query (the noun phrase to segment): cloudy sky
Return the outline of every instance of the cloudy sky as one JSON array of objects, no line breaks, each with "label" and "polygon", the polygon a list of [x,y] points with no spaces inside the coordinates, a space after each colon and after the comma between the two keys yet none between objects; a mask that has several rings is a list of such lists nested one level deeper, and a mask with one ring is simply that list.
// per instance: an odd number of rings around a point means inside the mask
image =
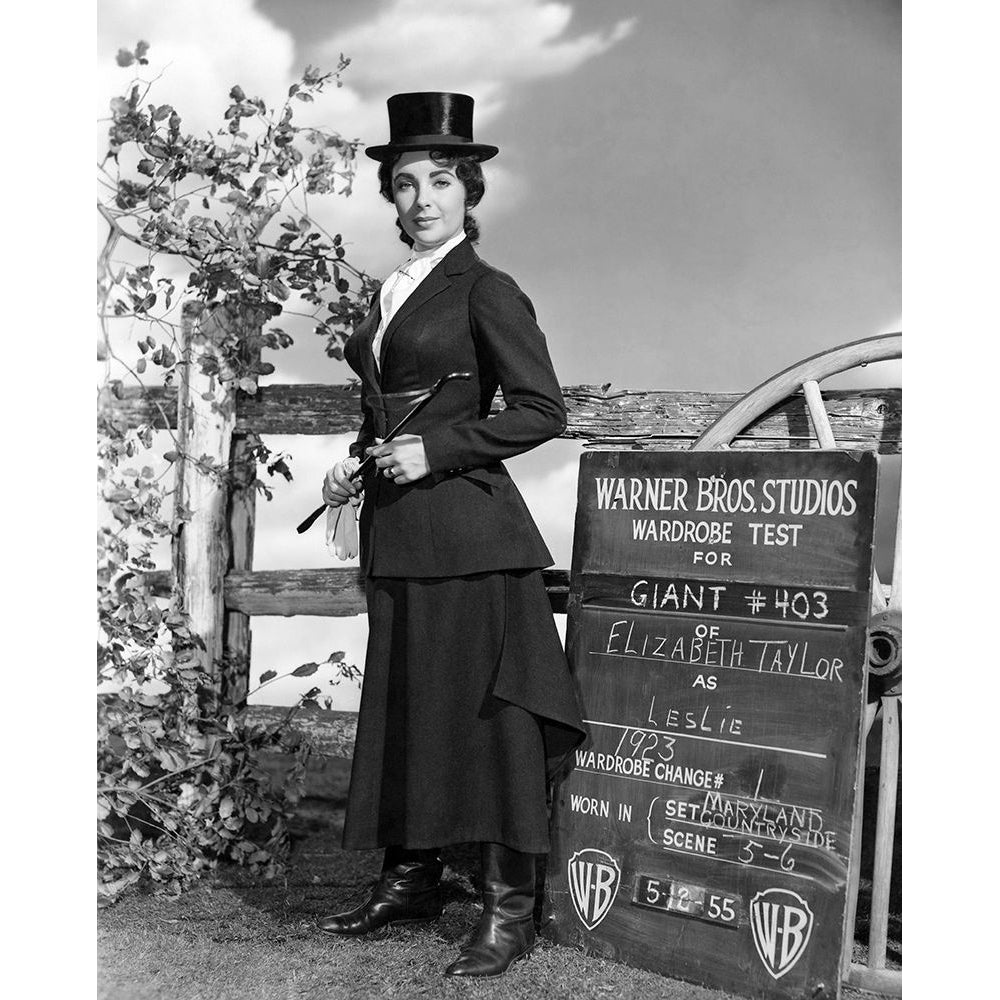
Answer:
[{"label": "cloudy sky", "polygon": [[[502,154],[486,165],[488,192],[480,209],[482,257],[513,275],[533,300],[562,384],[607,382],[637,388],[745,390],[800,358],[844,342],[900,329],[900,4],[889,0],[590,0],[381,0],[364,4],[333,0],[176,0],[168,5],[132,0],[105,0],[99,6],[97,118],[130,78],[112,57],[141,38],[151,43],[148,78],[163,73],[153,93],[177,106],[189,131],[217,127],[233,83],[273,105],[307,64],[333,69],[341,52],[352,58],[343,85],[302,111],[301,118],[373,144],[387,138],[385,99],[406,90],[457,90],[476,97],[476,138],[499,145]],[[260,508],[255,568],[329,566],[320,531],[296,537],[293,526],[315,504],[322,473],[345,449],[347,438],[288,438],[271,442],[292,454],[295,480]],[[352,197],[311,201],[310,209],[330,230],[344,233],[354,261],[380,277],[397,265],[405,249],[395,236],[393,209],[377,195],[374,165],[363,158]],[[559,565],[569,565],[578,445],[554,441],[509,463]],[[254,677],[266,668],[286,669],[340,648],[361,663],[366,622],[331,619],[254,619]],[[296,345],[276,358],[275,382],[342,382],[350,372],[324,356],[319,340],[290,321]],[[899,366],[888,363],[853,375],[850,385],[899,385]],[[289,700],[297,687],[269,691],[267,701]],[[340,692],[338,705],[352,708],[356,693]]]}]

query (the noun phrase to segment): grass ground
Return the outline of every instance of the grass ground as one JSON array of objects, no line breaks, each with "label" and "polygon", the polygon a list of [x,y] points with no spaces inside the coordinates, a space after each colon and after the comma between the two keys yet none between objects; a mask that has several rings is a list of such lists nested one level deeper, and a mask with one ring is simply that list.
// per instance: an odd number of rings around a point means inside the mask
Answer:
[{"label": "grass ground", "polygon": [[[295,823],[292,860],[286,876],[268,884],[232,868],[215,874],[175,900],[134,893],[98,915],[99,1000],[408,1000],[420,997],[490,1000],[564,1000],[629,1000],[729,1000],[731,996],[593,957],[541,940],[530,959],[516,964],[503,979],[465,982],[442,979],[441,973],[479,918],[474,889],[475,855],[470,847],[445,850],[446,912],[433,924],[388,929],[366,938],[341,940],[318,933],[313,925],[319,916],[355,904],[378,875],[380,852],[346,852],[338,849],[349,761],[329,764],[325,777],[330,798],[304,800]],[[872,996],[845,990],[844,997],[858,999]]]}]

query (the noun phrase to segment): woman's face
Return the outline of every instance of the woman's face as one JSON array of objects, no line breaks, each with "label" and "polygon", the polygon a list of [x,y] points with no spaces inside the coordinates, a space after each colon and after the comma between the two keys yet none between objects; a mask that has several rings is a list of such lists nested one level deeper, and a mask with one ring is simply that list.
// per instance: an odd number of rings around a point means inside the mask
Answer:
[{"label": "woman's face", "polygon": [[403,230],[414,240],[418,250],[439,246],[460,232],[464,225],[466,192],[464,185],[457,177],[452,166],[436,162],[427,151],[416,151],[403,154],[393,168],[392,189],[395,204]]}]

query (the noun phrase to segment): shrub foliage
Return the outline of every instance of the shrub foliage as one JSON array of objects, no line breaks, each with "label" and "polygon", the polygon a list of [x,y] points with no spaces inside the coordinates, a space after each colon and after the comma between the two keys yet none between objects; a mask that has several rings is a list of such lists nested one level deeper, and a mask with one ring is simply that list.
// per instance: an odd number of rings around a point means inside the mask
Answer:
[{"label": "shrub foliage", "polygon": [[[107,153],[99,168],[98,210],[109,226],[108,240],[99,261],[99,359],[105,361],[105,392],[116,392],[120,372],[144,388],[184,378],[178,314],[196,324],[215,313],[227,333],[213,354],[194,352],[190,361],[234,391],[255,393],[258,377],[275,371],[261,351],[285,349],[293,339],[274,322],[291,311],[308,316],[329,357],[341,359],[343,341],[375,287],[371,279],[349,262],[341,234],[329,234],[308,212],[309,196],[350,195],[359,141],[294,122],[294,109],[340,84],[348,59],[330,73],[308,68],[277,109],[233,86],[216,133],[199,136],[183,131],[181,113],[171,104],[151,101],[153,83],[140,78],[150,46],[141,41],[133,50],[120,49],[116,62],[133,76],[122,95],[110,100]],[[268,877],[279,870],[287,848],[286,820],[298,794],[309,748],[288,730],[296,705],[279,726],[251,726],[243,704],[219,710],[218,680],[228,664],[205,666],[193,655],[205,646],[192,631],[176,587],[169,599],[154,596],[143,574],[155,568],[153,556],[191,515],[172,501],[172,468],[184,445],[175,438],[159,473],[142,459],[158,440],[151,425],[130,427],[101,411],[98,418],[98,484],[107,515],[98,532],[98,888],[101,901],[112,901],[133,883],[174,894],[224,859]],[[272,453],[258,435],[249,434],[253,489],[270,499],[273,487],[260,473],[292,479],[286,456]],[[286,783],[273,783],[260,765],[261,752],[290,752],[295,762]],[[325,662],[339,680],[357,680],[358,669],[333,652]],[[230,472],[189,455],[200,471],[229,481]],[[322,664],[307,662],[289,673],[302,678],[315,674]],[[129,324],[129,354],[119,346],[116,325]],[[322,690],[313,686],[298,703],[316,703]],[[259,687],[278,679],[274,671],[264,672]]]}]

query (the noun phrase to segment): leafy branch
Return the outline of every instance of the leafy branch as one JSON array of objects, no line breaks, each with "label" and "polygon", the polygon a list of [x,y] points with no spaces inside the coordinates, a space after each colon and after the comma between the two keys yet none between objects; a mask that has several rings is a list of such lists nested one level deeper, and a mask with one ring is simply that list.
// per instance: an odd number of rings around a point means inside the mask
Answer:
[{"label": "leafy branch", "polygon": [[[107,153],[98,165],[98,212],[109,231],[98,260],[98,357],[105,365],[102,395],[114,393],[113,365],[149,395],[149,382],[182,379],[191,364],[226,390],[224,406],[276,369],[262,354],[290,347],[293,339],[274,323],[284,314],[310,316],[329,356],[341,359],[343,343],[376,285],[349,261],[341,233],[330,234],[295,206],[295,197],[349,195],[360,143],[330,130],[297,125],[293,111],[336,84],[349,61],[342,57],[332,73],[308,67],[275,109],[233,85],[218,129],[206,136],[185,132],[179,109],[150,99],[158,80],[133,79],[109,104]],[[184,452],[175,434],[160,471],[143,458],[154,446],[153,426],[128,427],[105,412],[98,415],[98,485],[108,518],[98,529],[98,747],[97,822],[100,899],[108,903],[139,882],[174,894],[222,861],[238,862],[267,877],[279,871],[287,848],[287,819],[297,800],[310,749],[286,725],[303,704],[316,704],[322,689],[311,687],[278,726],[251,726],[241,705],[216,719],[202,712],[229,664],[202,665],[203,642],[193,630],[177,591],[167,599],[153,595],[146,581],[158,550],[191,515],[177,504],[168,473],[179,458],[231,489],[237,477],[271,499],[271,487],[257,471],[291,480],[288,455],[272,453],[258,434],[247,434],[246,467],[238,469]],[[280,750],[293,758],[285,787],[275,790],[258,762],[263,750]],[[122,68],[148,66],[149,43],[141,42],[115,57]],[[337,652],[323,662],[339,671],[332,684],[360,676]],[[303,664],[288,675],[310,677],[321,664]],[[134,356],[118,347],[120,328],[127,331]],[[142,263],[115,258],[125,250],[139,251]],[[265,671],[255,692],[278,677]],[[157,402],[164,428],[170,425],[163,407]]]}]

